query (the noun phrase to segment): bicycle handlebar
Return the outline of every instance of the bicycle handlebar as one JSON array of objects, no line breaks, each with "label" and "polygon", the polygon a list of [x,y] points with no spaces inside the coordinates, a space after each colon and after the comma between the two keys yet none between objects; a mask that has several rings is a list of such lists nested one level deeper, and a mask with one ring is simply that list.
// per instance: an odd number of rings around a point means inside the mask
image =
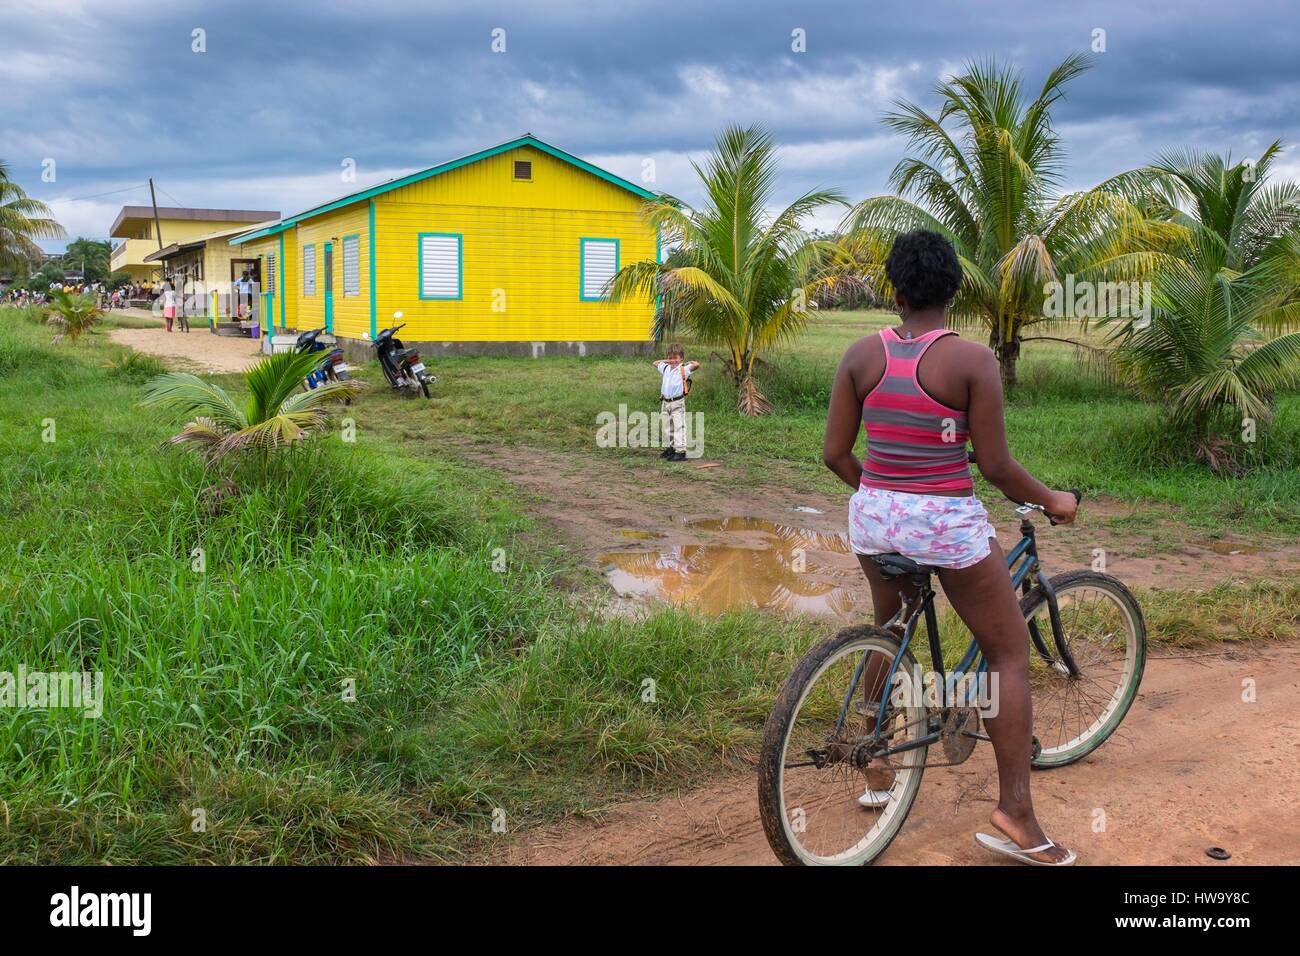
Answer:
[{"label": "bicycle handlebar", "polygon": [[[1042,505],[1020,501],[1004,493],[1005,497],[1021,508],[1027,508],[1039,511],[1047,517],[1050,524],[1054,526],[1059,523]],[[1067,489],[1075,497],[1077,505],[1082,502],[1083,494],[1079,488]],[[967,459],[969,464],[978,464],[973,449],[968,454]]]}]

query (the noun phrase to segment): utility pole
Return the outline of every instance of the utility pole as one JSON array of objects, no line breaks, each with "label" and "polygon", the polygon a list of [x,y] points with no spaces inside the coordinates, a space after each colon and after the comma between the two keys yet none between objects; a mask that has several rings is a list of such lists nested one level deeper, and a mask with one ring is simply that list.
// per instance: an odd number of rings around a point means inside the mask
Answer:
[{"label": "utility pole", "polygon": [[163,245],[160,228],[157,204],[153,180],[150,177],[149,184],[154,221],[159,250],[162,251]]}]

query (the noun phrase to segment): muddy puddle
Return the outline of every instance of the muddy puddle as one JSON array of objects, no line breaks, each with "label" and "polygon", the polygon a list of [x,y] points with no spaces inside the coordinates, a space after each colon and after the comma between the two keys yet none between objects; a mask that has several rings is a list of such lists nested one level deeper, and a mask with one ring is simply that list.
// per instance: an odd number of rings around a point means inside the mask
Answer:
[{"label": "muddy puddle", "polygon": [[[608,552],[599,557],[612,587],[621,597],[685,604],[710,614],[746,606],[792,613],[838,616],[850,614],[860,600],[869,603],[864,582],[844,535],[821,533],[763,519],[740,517],[689,522],[683,529],[689,541],[673,541],[673,535],[664,535],[660,541],[645,546],[649,549]],[[621,537],[642,539],[644,533],[619,532]]]},{"label": "muddy puddle", "polygon": [[1265,548],[1234,542],[1220,541],[1203,542],[1199,545],[1217,554],[1233,556],[1240,555],[1256,555],[1264,552]]}]

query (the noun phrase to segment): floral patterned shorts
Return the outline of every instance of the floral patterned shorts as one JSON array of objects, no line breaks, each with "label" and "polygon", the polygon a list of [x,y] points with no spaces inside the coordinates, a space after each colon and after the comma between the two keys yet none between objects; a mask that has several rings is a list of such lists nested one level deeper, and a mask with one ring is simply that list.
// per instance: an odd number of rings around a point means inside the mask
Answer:
[{"label": "floral patterned shorts", "polygon": [[950,569],[960,569],[976,564],[990,553],[989,539],[996,535],[983,506],[975,496],[955,497],[914,494],[860,486],[849,502],[849,536],[852,549],[857,554],[898,553],[917,562]]}]

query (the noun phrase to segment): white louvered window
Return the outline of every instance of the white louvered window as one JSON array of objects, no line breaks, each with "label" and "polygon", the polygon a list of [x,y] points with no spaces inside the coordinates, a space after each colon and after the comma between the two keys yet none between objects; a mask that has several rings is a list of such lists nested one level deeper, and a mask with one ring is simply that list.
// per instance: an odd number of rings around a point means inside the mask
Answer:
[{"label": "white louvered window", "polygon": [[343,296],[360,296],[359,236],[349,236],[343,238]]},{"label": "white louvered window", "polygon": [[312,296],[316,294],[316,250],[314,245],[303,246],[303,296]]},{"label": "white louvered window", "polygon": [[619,269],[619,245],[617,240],[609,239],[581,239],[580,243],[581,283],[581,300],[599,300],[607,298],[606,286]]},{"label": "white louvered window", "polygon": [[274,293],[277,291],[276,280],[276,256],[273,254],[268,254],[265,260],[264,290]]},{"label": "white louvered window", "polygon": [[462,236],[458,234],[424,233],[419,235],[420,299],[460,299],[462,295]]}]

